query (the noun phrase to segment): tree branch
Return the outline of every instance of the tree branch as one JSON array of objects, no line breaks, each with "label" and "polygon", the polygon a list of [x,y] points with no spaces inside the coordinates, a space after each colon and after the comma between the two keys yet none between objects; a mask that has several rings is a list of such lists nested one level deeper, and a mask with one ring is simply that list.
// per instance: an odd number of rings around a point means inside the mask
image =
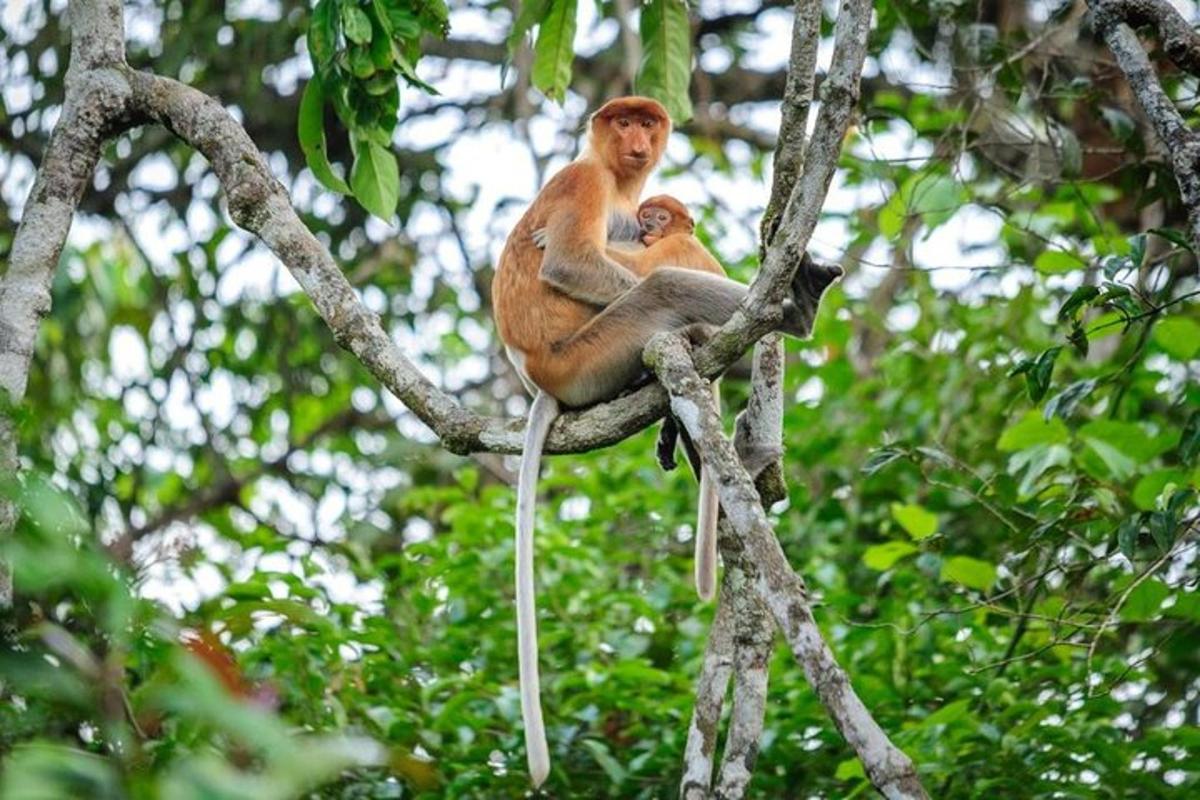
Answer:
[{"label": "tree branch", "polygon": [[[1181,69],[1200,77],[1200,35],[1168,0],[1105,0],[1102,4],[1134,28],[1144,25],[1154,25],[1163,50],[1173,63]],[[1092,2],[1093,10],[1097,4]]]},{"label": "tree branch", "polygon": [[782,118],[774,158],[774,176],[770,197],[760,225],[760,256],[764,258],[775,236],[781,214],[803,169],[808,117],[812,101],[816,77],[816,64],[822,17],[822,3],[796,0],[788,75],[782,105]]},{"label": "tree branch", "polygon": [[683,775],[681,779],[680,796],[682,800],[706,800],[708,796],[723,704],[733,666],[733,642],[734,614],[728,570],[723,581],[696,688],[696,699],[685,747]]},{"label": "tree branch", "polygon": [[1131,0],[1087,0],[1092,12],[1094,26],[1112,51],[1120,68],[1124,73],[1138,103],[1152,124],[1170,156],[1174,174],[1180,189],[1181,199],[1187,210],[1193,248],[1200,253],[1200,140],[1190,129],[1162,87],[1147,55],[1133,30],[1125,23],[1126,15],[1137,20],[1141,12],[1161,23],[1165,43],[1170,15],[1164,13],[1156,16],[1151,12],[1159,3]]},{"label": "tree branch", "polygon": [[701,452],[704,469],[715,470],[721,505],[746,552],[745,566],[754,570],[749,582],[770,611],[829,716],[861,760],[870,782],[887,798],[927,798],[911,760],[891,742],[854,691],[845,672],[840,668],[814,621],[803,580],[791,569],[768,521],[749,474],[741,466],[734,447],[725,436],[708,387],[694,365],[683,335],[662,333],[650,342],[644,357],[671,395],[671,410],[685,427]]},{"label": "tree branch", "polygon": [[[8,269],[0,279],[0,402],[16,405],[23,400],[39,325],[51,308],[50,287],[77,205],[93,174],[103,144],[130,121],[128,89],[113,68],[122,63],[124,50],[122,9],[118,0],[72,3],[69,10],[71,27],[77,34],[72,40],[63,108],[40,165],[35,182],[13,240]],[[18,467],[15,430],[11,418],[0,409],[0,475],[15,475]],[[0,499],[0,538],[8,535],[16,524],[15,504]],[[11,577],[6,566],[0,563],[0,609],[12,603]]]}]

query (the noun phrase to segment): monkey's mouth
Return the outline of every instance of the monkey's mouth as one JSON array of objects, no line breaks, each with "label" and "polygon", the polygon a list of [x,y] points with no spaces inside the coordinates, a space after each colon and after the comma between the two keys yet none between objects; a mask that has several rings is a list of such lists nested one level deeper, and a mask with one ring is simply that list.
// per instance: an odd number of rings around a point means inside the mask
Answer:
[{"label": "monkey's mouth", "polygon": [[638,167],[644,166],[650,161],[649,156],[625,155],[622,159]]}]

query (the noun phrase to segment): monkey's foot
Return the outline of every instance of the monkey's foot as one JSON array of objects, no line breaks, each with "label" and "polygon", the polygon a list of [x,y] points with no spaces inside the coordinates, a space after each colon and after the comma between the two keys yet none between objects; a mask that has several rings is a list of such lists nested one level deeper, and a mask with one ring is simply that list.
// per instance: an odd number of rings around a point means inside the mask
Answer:
[{"label": "monkey's foot", "polygon": [[840,265],[817,263],[806,253],[792,281],[792,298],[785,300],[783,306],[783,320],[779,330],[802,339],[811,335],[817,309],[822,295],[845,272]]}]

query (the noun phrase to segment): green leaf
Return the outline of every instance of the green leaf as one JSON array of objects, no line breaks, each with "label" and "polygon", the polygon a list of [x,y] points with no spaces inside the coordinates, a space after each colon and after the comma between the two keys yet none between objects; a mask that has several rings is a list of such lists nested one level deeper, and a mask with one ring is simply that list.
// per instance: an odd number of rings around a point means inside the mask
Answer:
[{"label": "green leaf", "polygon": [[941,173],[921,172],[909,177],[889,199],[879,214],[879,232],[889,239],[899,235],[906,220],[915,215],[920,215],[924,224],[931,230],[948,221],[968,198],[965,188],[950,176]]},{"label": "green leaf", "polygon": [[1153,511],[1158,507],[1156,501],[1167,486],[1174,484],[1179,487],[1186,486],[1189,477],[1183,471],[1175,469],[1161,469],[1143,476],[1137,483],[1131,495],[1135,505],[1142,511]]},{"label": "green leaf", "polygon": [[580,743],[588,750],[614,786],[622,784],[628,776],[627,771],[616,758],[614,758],[605,744],[595,739],[583,739]]},{"label": "green leaf", "polygon": [[905,456],[904,451],[896,448],[883,447],[873,451],[861,468],[862,472],[868,475],[872,475],[879,471],[889,464]]},{"label": "green leaf", "polygon": [[997,578],[997,569],[993,563],[965,556],[955,556],[943,560],[940,576],[943,581],[952,581],[963,585],[969,588],[985,591],[993,586]]},{"label": "green leaf", "polygon": [[395,213],[398,201],[399,183],[398,166],[393,153],[373,141],[359,140],[350,180],[355,196],[368,211],[386,222],[390,222]]},{"label": "green leaf", "polygon": [[1177,315],[1162,320],[1155,325],[1152,336],[1155,343],[1174,359],[1180,361],[1187,361],[1193,358],[1200,349],[1200,324],[1190,318]]},{"label": "green leaf", "polygon": [[55,744],[37,742],[19,745],[7,754],[0,784],[0,796],[11,798],[49,799],[53,798],[84,797],[94,800],[120,800],[127,796],[121,785],[121,779],[112,762],[95,754]]},{"label": "green leaf", "polygon": [[1073,253],[1060,250],[1046,249],[1035,259],[1034,266],[1038,271],[1049,274],[1067,273],[1087,267],[1087,261]]},{"label": "green leaf", "polygon": [[369,43],[372,37],[372,28],[370,19],[363,9],[353,2],[344,2],[341,6],[341,16],[344,34],[349,41],[361,45]]},{"label": "green leaf", "polygon": [[1006,429],[997,442],[997,448],[1003,452],[1014,452],[1041,444],[1057,444],[1069,442],[1069,433],[1064,423],[1058,418],[1045,419],[1036,411],[1029,411],[1018,422]]},{"label": "green leaf", "polygon": [[891,508],[892,517],[904,528],[913,539],[918,541],[928,538],[938,531],[938,516],[918,504],[908,504],[892,503]]},{"label": "green leaf", "polygon": [[343,194],[350,194],[350,187],[340,177],[335,174],[328,159],[323,120],[324,96],[320,80],[315,76],[305,85],[300,104],[298,122],[298,139],[308,167],[320,183],[328,189]]},{"label": "green leaf", "polygon": [[922,726],[939,725],[947,725],[957,721],[969,715],[973,701],[969,699],[962,699],[948,703],[931,714],[922,722]]},{"label": "green leaf", "polygon": [[1194,621],[1200,621],[1200,592],[1180,592],[1175,595],[1175,604],[1163,611],[1166,616]]},{"label": "green leaf", "polygon": [[536,24],[543,19],[550,4],[550,0],[522,0],[519,11],[507,39],[507,47],[510,58],[525,36],[532,28]]},{"label": "green leaf", "polygon": [[1135,515],[1123,520],[1117,531],[1117,540],[1120,551],[1132,562],[1135,558],[1137,543],[1141,528],[1141,520],[1140,515]]},{"label": "green leaf", "polygon": [[1186,235],[1181,232],[1174,229],[1160,228],[1151,228],[1148,232],[1156,235],[1169,241],[1176,245],[1189,251],[1193,250],[1192,244]]},{"label": "green leaf", "polygon": [[1181,432],[1181,437],[1179,445],[1179,452],[1181,460],[1186,464],[1190,464],[1200,452],[1200,411],[1193,411],[1185,423]]},{"label": "green leaf", "polygon": [[865,772],[863,766],[858,758],[850,758],[839,763],[835,771],[835,779],[844,781],[865,778]]},{"label": "green leaf", "polygon": [[1040,402],[1045,395],[1050,385],[1055,362],[1062,348],[1058,347],[1052,347],[1040,354],[1033,364],[1025,373],[1028,394],[1034,403]]},{"label": "green leaf", "polygon": [[1173,433],[1156,436],[1150,435],[1144,427],[1136,423],[1104,419],[1093,421],[1079,428],[1077,434],[1095,448],[1098,442],[1116,451],[1135,464],[1144,464],[1174,445],[1176,439]]},{"label": "green leaf", "polygon": [[867,567],[880,571],[885,571],[889,569],[899,560],[918,551],[917,547],[907,542],[899,541],[892,541],[868,547],[862,557],[862,561]]},{"label": "green leaf", "polygon": [[1048,420],[1056,416],[1066,419],[1070,417],[1078,403],[1090,395],[1097,383],[1093,378],[1073,383],[1047,401],[1043,410],[1043,418]]},{"label": "green leaf", "polygon": [[1157,615],[1163,603],[1170,594],[1170,589],[1158,579],[1152,578],[1144,581],[1131,591],[1120,611],[1121,620],[1136,622],[1141,621],[1148,621]]},{"label": "green leaf", "polygon": [[1149,515],[1148,522],[1149,531],[1160,551],[1165,553],[1174,542],[1178,526],[1174,515],[1166,511],[1155,511]]},{"label": "green leaf", "polygon": [[577,0],[551,0],[549,11],[541,23],[534,49],[534,61],[532,71],[532,83],[550,99],[562,102],[570,82],[574,55],[573,43],[576,31]]},{"label": "green leaf", "polygon": [[1084,285],[1077,288],[1068,298],[1059,309],[1058,318],[1061,323],[1075,315],[1075,313],[1100,294],[1100,289],[1093,285]]},{"label": "green leaf", "polygon": [[677,124],[691,119],[693,113],[689,92],[692,68],[692,55],[691,50],[692,32],[686,3],[681,0],[651,0],[641,8],[640,34],[643,45],[643,56],[634,84],[637,92],[660,101]]},{"label": "green leaf", "polygon": [[328,69],[332,63],[336,49],[336,35],[333,23],[332,8],[331,0],[320,0],[313,9],[307,35],[307,43],[315,75],[323,75]]}]

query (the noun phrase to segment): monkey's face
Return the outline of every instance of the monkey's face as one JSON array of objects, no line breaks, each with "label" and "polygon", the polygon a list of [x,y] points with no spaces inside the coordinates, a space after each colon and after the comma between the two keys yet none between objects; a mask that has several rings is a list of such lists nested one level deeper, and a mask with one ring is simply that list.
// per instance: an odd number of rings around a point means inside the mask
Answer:
[{"label": "monkey's face", "polygon": [[664,126],[655,117],[631,114],[617,116],[612,120],[611,129],[615,135],[613,143],[618,163],[624,168],[630,171],[641,171],[649,169],[660,158],[665,140]]},{"label": "monkey's face", "polygon": [[607,102],[591,117],[589,131],[591,146],[604,160],[609,168],[620,177],[644,176],[660,159],[671,129],[671,123],[664,107],[656,101],[642,97],[622,97]]},{"label": "monkey's face", "polygon": [[661,235],[672,222],[672,214],[664,208],[653,206],[643,206],[638,213],[639,226],[644,234],[655,235]]}]

